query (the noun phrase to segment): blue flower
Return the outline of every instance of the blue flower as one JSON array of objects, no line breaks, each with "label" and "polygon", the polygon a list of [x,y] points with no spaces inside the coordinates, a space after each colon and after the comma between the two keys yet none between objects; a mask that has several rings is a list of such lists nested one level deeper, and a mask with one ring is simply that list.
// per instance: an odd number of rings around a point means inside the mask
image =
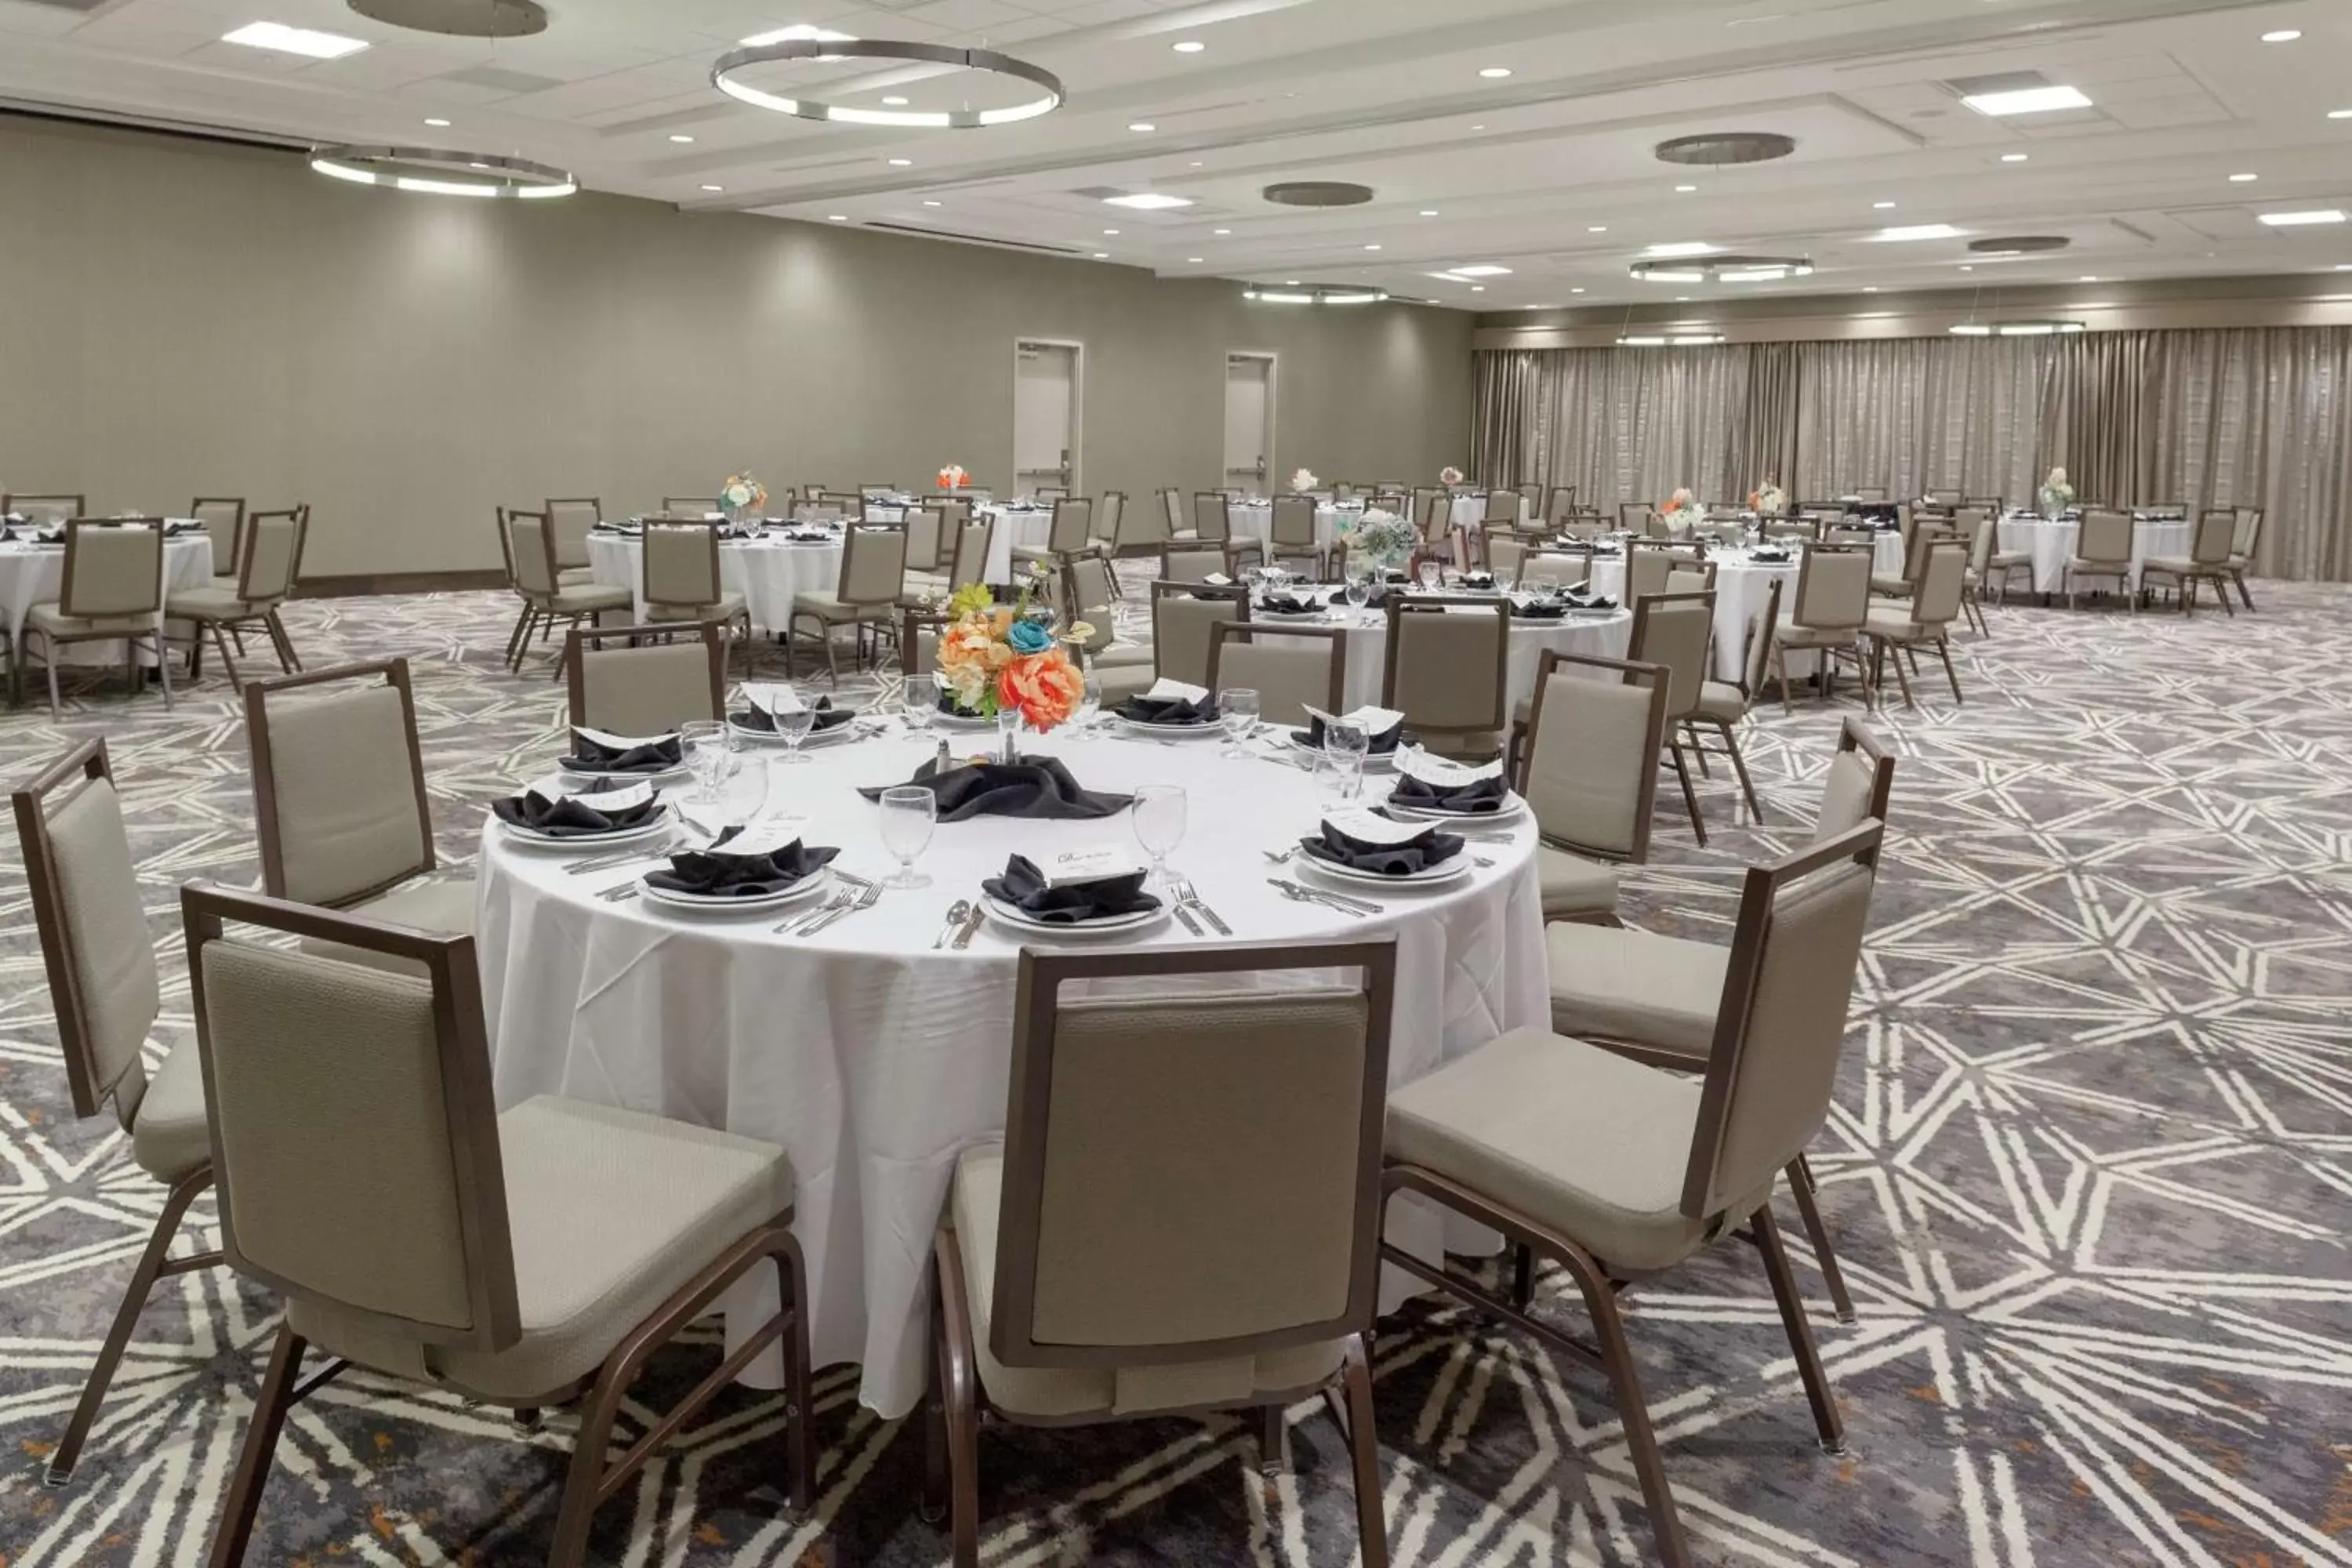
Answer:
[{"label": "blue flower", "polygon": [[1016,619],[1007,631],[1007,643],[1017,654],[1029,655],[1044,652],[1052,646],[1052,635],[1045,626],[1033,620]]}]

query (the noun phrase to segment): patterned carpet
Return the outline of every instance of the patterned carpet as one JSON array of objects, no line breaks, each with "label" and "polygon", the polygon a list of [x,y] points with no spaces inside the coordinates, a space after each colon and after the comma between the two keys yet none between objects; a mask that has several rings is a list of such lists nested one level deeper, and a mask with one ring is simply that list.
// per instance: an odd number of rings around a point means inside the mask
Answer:
[{"label": "patterned carpet", "polygon": [[[1703,1563],[1750,1564],[2352,1563],[2352,593],[2271,584],[2255,616],[2008,609],[1958,650],[1967,706],[1927,679],[1923,710],[1885,721],[1901,753],[1891,837],[1832,1124],[1813,1155],[1861,1321],[1814,1320],[1853,1437],[1843,1458],[1821,1454],[1759,1270],[1738,1247],[1631,1297],[1631,1328],[1693,1544]],[[200,1562],[276,1314],[268,1294],[214,1271],[168,1280],[148,1310],[73,1486],[51,1491],[36,1480],[160,1201],[110,1121],[72,1120],[12,834],[0,851],[0,1562],[11,1568]],[[1649,1531],[1605,1390],[1527,1340],[1453,1311],[1420,1307],[1383,1325],[1375,1368],[1391,1542],[1401,1565],[1630,1563],[1649,1561]],[[1344,1449],[1318,1405],[1292,1412],[1292,1473],[1269,1482],[1242,1426],[1175,1421],[983,1440],[984,1556],[992,1563],[1346,1565],[1356,1550]],[[565,1415],[524,1436],[498,1413],[354,1373],[297,1409],[268,1491],[253,1562],[506,1564],[542,1560],[569,1439]],[[916,1515],[921,1435],[858,1409],[848,1368],[821,1378],[822,1510],[803,1526],[782,1522],[778,1405],[737,1389],[598,1516],[593,1559],[612,1564],[930,1564],[946,1542]],[[184,878],[255,876],[241,723],[214,677],[165,715],[158,698],[86,689],[62,724],[36,710],[0,717],[0,770],[13,777],[100,726],[113,742],[167,978],[159,1053],[189,1026],[173,889]],[[310,660],[404,651],[415,661],[434,807],[447,859],[469,858],[481,805],[550,754],[558,689],[499,668],[508,610],[492,595],[300,603],[286,617]],[[1721,768],[1703,795],[1716,837],[1702,853],[1663,796],[1658,861],[1633,879],[1628,914],[1654,928],[1722,936],[1742,865],[1804,835],[1836,717],[1804,706],[1746,732],[1770,820],[1738,829]],[[698,1377],[719,1353],[709,1335],[662,1358],[634,1418]],[[1548,1310],[1578,1319],[1572,1289],[1551,1279]]]}]

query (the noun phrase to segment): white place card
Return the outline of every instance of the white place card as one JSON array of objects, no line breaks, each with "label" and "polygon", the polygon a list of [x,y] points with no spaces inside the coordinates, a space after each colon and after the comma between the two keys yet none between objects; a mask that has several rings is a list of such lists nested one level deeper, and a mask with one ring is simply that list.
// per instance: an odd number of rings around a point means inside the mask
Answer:
[{"label": "white place card", "polygon": [[794,713],[802,710],[804,705],[791,683],[761,682],[744,684],[741,689],[747,700],[756,710],[771,715]]},{"label": "white place card", "polygon": [[1121,846],[1114,844],[1070,849],[1053,854],[1037,864],[1047,887],[1062,887],[1091,883],[1134,874],[1139,868],[1132,853]]},{"label": "white place card", "polygon": [[1479,766],[1471,766],[1436,756],[1421,748],[1407,748],[1399,757],[1397,767],[1399,773],[1439,788],[1455,788],[1503,775],[1503,764],[1499,759]]},{"label": "white place card", "polygon": [[681,740],[676,732],[646,736],[623,736],[583,726],[572,726],[572,732],[576,737],[587,740],[602,746],[624,751]]},{"label": "white place card", "polygon": [[1231,585],[1233,578],[1222,573],[1206,574],[1201,581],[1207,585],[1223,586]]},{"label": "white place card", "polygon": [[703,841],[698,847],[722,855],[751,857],[771,854],[787,847],[803,837],[809,819],[803,816],[787,815],[770,818],[747,826],[723,845],[716,844],[715,837]]},{"label": "white place card", "polygon": [[535,784],[527,793],[530,796],[551,805],[568,799],[590,809],[608,814],[632,809],[654,800],[656,793],[650,784],[640,783],[622,788],[599,792],[568,795],[557,787]]},{"label": "white place card", "polygon": [[1336,716],[1309,705],[1305,705],[1305,711],[1313,718],[1322,721],[1327,726],[1336,722],[1345,722],[1356,724],[1362,728],[1369,738],[1377,738],[1400,725],[1405,717],[1403,712],[1367,704],[1345,715]]},{"label": "white place card", "polygon": [[1334,809],[1322,817],[1323,826],[1349,838],[1383,847],[1410,842],[1433,831],[1433,824],[1423,822],[1401,822],[1377,814],[1368,808],[1351,806]]},{"label": "white place card", "polygon": [[1143,695],[1146,700],[1158,701],[1171,701],[1181,700],[1197,703],[1209,697],[1209,689],[1163,677],[1158,679]]}]

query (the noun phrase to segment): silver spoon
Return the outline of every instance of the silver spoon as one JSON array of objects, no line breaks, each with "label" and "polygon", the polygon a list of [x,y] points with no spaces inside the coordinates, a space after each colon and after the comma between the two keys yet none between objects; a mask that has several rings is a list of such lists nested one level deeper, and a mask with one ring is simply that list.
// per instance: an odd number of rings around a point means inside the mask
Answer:
[{"label": "silver spoon", "polygon": [[971,913],[972,906],[968,900],[957,900],[948,910],[942,928],[931,946],[935,951],[944,948],[949,939]]}]

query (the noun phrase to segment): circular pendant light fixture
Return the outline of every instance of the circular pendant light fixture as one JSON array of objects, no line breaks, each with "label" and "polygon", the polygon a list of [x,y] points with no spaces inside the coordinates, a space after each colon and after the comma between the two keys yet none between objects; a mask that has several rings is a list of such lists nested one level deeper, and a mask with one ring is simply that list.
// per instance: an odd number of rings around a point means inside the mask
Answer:
[{"label": "circular pendant light fixture", "polygon": [[1383,289],[1356,286],[1308,285],[1258,285],[1246,289],[1244,297],[1247,300],[1281,305],[1325,305],[1339,306],[1376,303],[1387,300],[1391,296]]},{"label": "circular pendant light fixture", "polygon": [[1679,331],[1643,333],[1631,332],[1621,335],[1616,341],[1617,346],[1651,347],[1706,346],[1722,344],[1727,340],[1723,333],[1706,331]]},{"label": "circular pendant light fixture", "polygon": [[1805,277],[1815,271],[1811,258],[1744,255],[1711,255],[1637,261],[1629,266],[1629,275],[1639,280],[1663,282],[1762,282]]},{"label": "circular pendant light fixture", "polygon": [[573,175],[561,168],[520,158],[407,146],[343,144],[314,148],[310,160],[312,170],[344,181],[416,193],[475,197],[534,199],[569,196],[579,188]]},{"label": "circular pendant light fixture", "polygon": [[1956,324],[1948,329],[1949,334],[1974,337],[2033,337],[2078,334],[2087,331],[2087,324],[2080,321],[2052,319],[2013,319],[1997,321],[1970,321]]},{"label": "circular pendant light fixture", "polygon": [[[796,38],[739,47],[721,56],[711,68],[710,80],[721,92],[754,107],[813,121],[903,128],[974,128],[1016,122],[1046,114],[1061,105],[1066,96],[1060,79],[1042,68],[992,49],[957,47],[903,40],[838,38]],[[912,108],[862,108],[767,91],[742,80],[740,74],[753,67],[774,62],[847,58],[940,65],[1013,79],[1042,89],[1038,95],[1012,105],[985,109],[927,110]]]},{"label": "circular pendant light fixture", "polygon": [[546,7],[538,0],[345,0],[349,9],[370,19],[407,29],[453,37],[502,38],[532,36],[544,32],[548,25]]}]

